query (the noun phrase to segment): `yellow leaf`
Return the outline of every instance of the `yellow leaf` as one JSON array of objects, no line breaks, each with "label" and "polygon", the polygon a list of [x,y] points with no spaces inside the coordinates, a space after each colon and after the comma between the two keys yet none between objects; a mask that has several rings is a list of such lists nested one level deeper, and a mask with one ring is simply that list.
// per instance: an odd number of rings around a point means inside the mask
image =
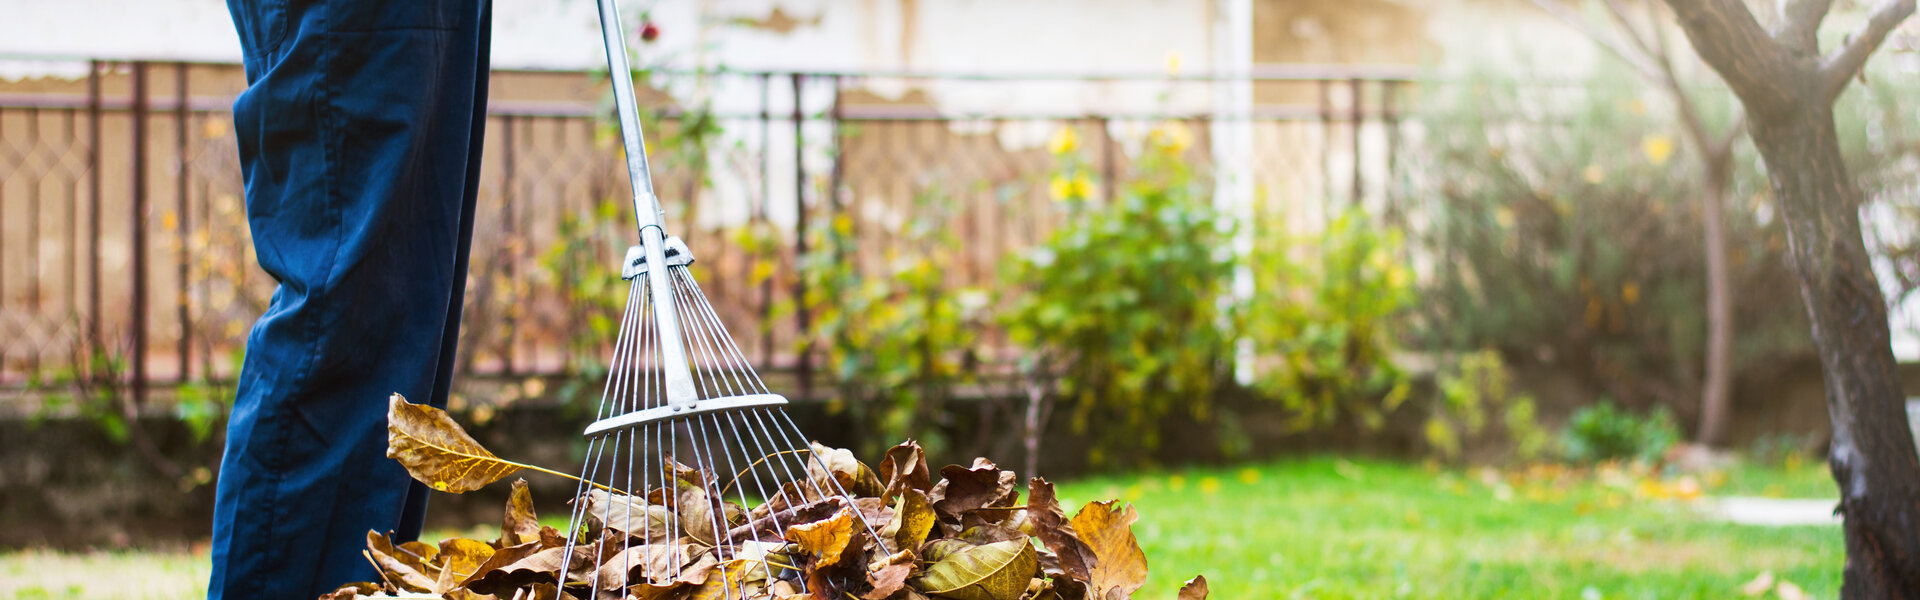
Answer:
[{"label": "yellow leaf", "polygon": [[413,477],[441,491],[461,493],[478,489],[527,467],[495,456],[466,433],[446,412],[430,406],[410,403],[397,393],[390,397],[388,425],[389,445],[387,456],[401,463]]},{"label": "yellow leaf", "polygon": [[853,522],[851,509],[843,509],[831,517],[824,520],[789,527],[786,533],[786,539],[799,546],[802,550],[819,555],[821,559],[821,564],[830,565],[837,564],[850,542],[853,534]]},{"label": "yellow leaf", "polygon": [[1098,560],[1092,569],[1091,591],[1094,598],[1111,598],[1114,590],[1119,590],[1119,597],[1130,597],[1134,591],[1143,585],[1147,574],[1146,560],[1130,528],[1139,516],[1130,504],[1114,510],[1119,501],[1089,502],[1071,521],[1074,529],[1093,551]]},{"label": "yellow leaf", "polygon": [[441,565],[441,571],[434,587],[434,593],[445,595],[457,588],[459,584],[474,573],[494,555],[495,549],[486,543],[464,538],[453,538],[442,541],[439,546],[438,558]]},{"label": "yellow leaf", "polygon": [[1642,138],[1642,153],[1656,166],[1664,164],[1674,151],[1673,142],[1670,137],[1662,134],[1653,134]]},{"label": "yellow leaf", "polygon": [[929,563],[925,570],[910,582],[915,589],[933,596],[958,600],[1006,600],[1020,598],[1039,566],[1037,554],[1029,540],[1022,538],[976,546],[964,540],[952,539],[935,540],[927,545],[924,558]]}]

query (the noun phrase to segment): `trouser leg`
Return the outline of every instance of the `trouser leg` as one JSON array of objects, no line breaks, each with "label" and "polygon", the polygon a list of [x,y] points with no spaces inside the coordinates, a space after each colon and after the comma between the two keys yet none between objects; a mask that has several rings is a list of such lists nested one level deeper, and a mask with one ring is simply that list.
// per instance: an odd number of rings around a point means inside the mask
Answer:
[{"label": "trouser leg", "polygon": [[312,598],[342,583],[377,577],[360,553],[368,530],[416,537],[426,499],[398,464],[385,458],[385,406],[391,392],[443,406],[449,388],[465,278],[484,116],[490,12],[481,0],[230,0],[247,54],[248,88],[234,104],[249,218],[259,265],[281,284],[249,336],[217,488],[211,598]]}]

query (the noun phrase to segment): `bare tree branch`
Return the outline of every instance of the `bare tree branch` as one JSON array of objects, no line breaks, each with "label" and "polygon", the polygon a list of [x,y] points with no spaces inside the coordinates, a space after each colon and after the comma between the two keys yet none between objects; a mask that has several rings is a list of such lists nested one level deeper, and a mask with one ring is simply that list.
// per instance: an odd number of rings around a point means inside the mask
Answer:
[{"label": "bare tree branch", "polygon": [[1832,0],[1790,0],[1782,8],[1783,22],[1774,39],[1801,54],[1811,55],[1818,53],[1817,32],[1822,22],[1830,10]]},{"label": "bare tree branch", "polygon": [[1798,104],[1797,83],[1803,81],[1805,68],[1794,62],[1793,57],[1766,32],[1742,0],[1666,0],[1692,45],[1706,63],[1715,69],[1741,99],[1750,113],[1761,117],[1790,110]]},{"label": "bare tree branch", "polygon": [[1916,11],[1916,0],[1885,0],[1875,8],[1865,28],[1849,37],[1842,47],[1822,60],[1819,69],[1825,99],[1829,102],[1839,94],[1856,74],[1860,72],[1869,56],[1882,44],[1891,31]]},{"label": "bare tree branch", "polygon": [[[1538,6],[1556,18],[1579,30],[1590,39],[1624,61],[1639,74],[1650,79],[1657,79],[1659,73],[1637,38],[1633,40],[1636,46],[1623,45],[1599,26],[1580,14],[1578,10],[1559,0],[1531,0]],[[1630,29],[1627,36],[1634,37]]]}]

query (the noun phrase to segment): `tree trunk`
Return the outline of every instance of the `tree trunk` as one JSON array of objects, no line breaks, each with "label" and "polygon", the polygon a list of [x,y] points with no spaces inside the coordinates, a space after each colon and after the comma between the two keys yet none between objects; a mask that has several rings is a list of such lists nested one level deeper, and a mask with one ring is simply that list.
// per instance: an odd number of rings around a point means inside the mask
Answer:
[{"label": "tree trunk", "polygon": [[1706,163],[1702,215],[1707,271],[1707,332],[1704,382],[1701,401],[1702,410],[1696,437],[1700,445],[1711,446],[1722,443],[1730,413],[1732,322],[1731,282],[1727,260],[1724,207],[1731,177],[1730,152],[1721,149],[1716,156],[1704,140],[1700,140],[1699,147]]},{"label": "tree trunk", "polygon": [[1830,103],[1804,102],[1789,111],[1752,120],[1751,128],[1788,230],[1790,258],[1811,323],[1813,339],[1821,357],[1833,434],[1829,457],[1831,471],[1839,485],[1847,555],[1842,594],[1847,598],[1920,598],[1920,468],[1891,349],[1886,306],[1862,240],[1859,214],[1860,196],[1841,157]]}]

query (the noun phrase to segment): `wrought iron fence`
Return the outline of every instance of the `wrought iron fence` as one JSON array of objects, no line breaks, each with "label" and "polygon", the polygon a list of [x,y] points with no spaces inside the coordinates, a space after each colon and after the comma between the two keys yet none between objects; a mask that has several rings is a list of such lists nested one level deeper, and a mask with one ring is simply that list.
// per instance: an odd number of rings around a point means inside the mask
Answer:
[{"label": "wrought iron fence", "polygon": [[[1128,177],[1135,135],[1156,123],[1183,122],[1195,137],[1187,154],[1201,173],[1211,164],[1210,134],[1217,117],[1242,121],[1252,130],[1254,175],[1264,210],[1319,214],[1328,202],[1365,200],[1393,181],[1404,74],[1354,70],[1297,69],[1257,72],[1254,111],[1231,115],[1158,106],[1070,113],[950,108],[871,90],[962,86],[972,95],[1066,83],[1098,95],[1153,85],[1166,97],[1211,85],[1215,78],[1070,74],[1003,76],[830,72],[659,73],[649,80],[718,81],[729,102],[696,105],[656,92],[649,148],[658,148],[656,181],[676,229],[694,248],[719,311],[762,371],[788,372],[807,384],[819,359],[802,344],[810,317],[798,268],[813,229],[840,226],[861,241],[853,263],[877,273],[906,239],[899,229],[937,195],[950,207],[946,222],[965,243],[949,278],[962,285],[992,285],[1004,256],[1042,241],[1059,221],[1046,185],[1057,160],[1042,141],[1066,128],[1077,132],[1106,196]],[[95,60],[78,80],[0,86],[0,389],[26,390],[60,381],[111,379],[140,399],[148,387],[233,379],[248,327],[268,302],[274,283],[253,263],[229,106],[244,84],[236,65]],[[591,334],[617,321],[614,264],[630,237],[625,175],[592,93],[560,101],[500,97],[498,82],[489,113],[459,366],[466,375],[589,375],[606,352],[606,337]],[[523,76],[533,88],[562,81],[588,88],[588,74],[496,72],[495,78]]]}]

